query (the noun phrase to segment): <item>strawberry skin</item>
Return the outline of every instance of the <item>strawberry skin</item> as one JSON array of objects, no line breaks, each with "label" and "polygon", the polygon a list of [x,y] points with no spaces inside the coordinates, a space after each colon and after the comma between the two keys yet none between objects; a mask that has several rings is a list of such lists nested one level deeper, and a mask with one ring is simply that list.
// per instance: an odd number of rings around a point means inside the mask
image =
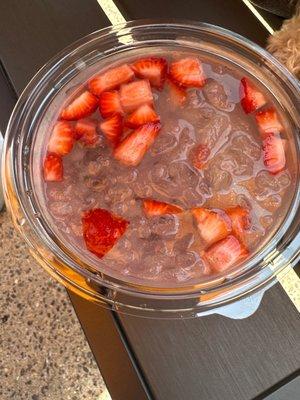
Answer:
[{"label": "strawberry skin", "polygon": [[121,86],[120,91],[120,95],[121,105],[123,109],[127,112],[131,112],[139,107],[144,104],[153,104],[153,97],[149,81],[144,79],[126,84]]},{"label": "strawberry skin", "polygon": [[135,166],[139,164],[147,151],[153,143],[155,139],[158,134],[161,127],[160,123],[152,124],[154,123],[150,123],[142,126],[137,129],[128,135],[119,145],[115,150],[114,155],[115,158],[122,163],[129,166]]},{"label": "strawberry skin", "polygon": [[186,90],[182,87],[180,87],[174,83],[169,79],[166,81],[167,85],[169,94],[170,101],[172,105],[176,108],[181,107],[185,104],[187,99],[187,95]]},{"label": "strawberry skin", "polygon": [[134,73],[132,69],[126,64],[115,68],[110,69],[104,73],[94,77],[89,82],[89,90],[97,96],[100,96],[102,92],[117,88],[122,84],[128,82],[134,78]]},{"label": "strawberry skin", "polygon": [[120,100],[120,96],[118,91],[106,91],[108,92],[104,92],[100,95],[99,102],[99,109],[100,113],[103,118],[106,118],[118,113],[119,114],[123,114],[123,110],[121,106]]},{"label": "strawberry skin", "polygon": [[271,133],[278,133],[282,131],[283,127],[279,120],[277,113],[274,108],[271,108],[266,110],[257,112],[255,116],[260,132],[263,138],[266,134]]},{"label": "strawberry skin", "polygon": [[145,199],[147,200],[143,200],[143,207],[144,211],[147,216],[155,216],[167,214],[177,214],[182,212],[183,210],[181,207],[171,204],[154,200],[150,199]]},{"label": "strawberry skin", "polygon": [[43,168],[44,181],[62,181],[63,177],[63,166],[62,159],[59,155],[52,153],[48,153],[44,161]]},{"label": "strawberry skin", "polygon": [[196,221],[199,232],[205,242],[209,245],[218,241],[228,236],[231,232],[231,225],[230,221],[228,217],[225,213],[220,210],[218,211],[219,212],[200,207],[192,209],[192,213]]},{"label": "strawberry skin", "polygon": [[118,114],[117,114],[107,119],[100,123],[99,127],[102,132],[110,144],[114,147],[115,147],[119,144],[123,129],[122,117]]},{"label": "strawberry skin", "polygon": [[78,121],[77,121],[75,125],[75,135],[76,139],[80,141],[82,143],[87,146],[92,146],[96,144],[98,142],[99,136],[97,132],[97,120],[89,119],[83,119]]},{"label": "strawberry skin", "polygon": [[244,77],[241,80],[240,88],[241,104],[246,114],[251,113],[257,110],[266,104],[267,101],[265,97],[249,80],[249,79]]},{"label": "strawberry skin", "polygon": [[76,120],[87,117],[93,113],[96,109],[98,105],[98,99],[92,94],[88,91],[85,91],[71,102],[69,105],[62,110],[60,117],[65,120]]},{"label": "strawberry skin", "polygon": [[201,62],[195,57],[188,57],[171,63],[169,71],[169,76],[173,82],[180,86],[187,87],[202,87],[205,83],[205,78]]},{"label": "strawberry skin", "polygon": [[117,241],[125,232],[129,223],[129,222],[122,218],[111,213],[104,209],[99,208],[86,211],[84,212],[82,218],[83,235],[87,249],[96,255],[101,258],[112,248]]},{"label": "strawberry skin", "polygon": [[263,139],[263,160],[266,167],[268,171],[272,174],[276,174],[282,171],[285,167],[286,162],[284,145],[285,141],[282,140],[279,135],[270,133]]},{"label": "strawberry skin", "polygon": [[232,225],[232,231],[235,236],[242,242],[244,241],[244,234],[245,230],[249,229],[250,225],[249,215],[249,211],[246,209],[240,206],[230,208],[226,209],[226,214],[230,217]]},{"label": "strawberry skin", "polygon": [[70,123],[65,121],[60,121],[55,124],[48,145],[48,152],[57,154],[61,156],[64,156],[71,152],[75,140],[74,135],[73,129]]},{"label": "strawberry skin", "polygon": [[160,121],[159,117],[151,106],[147,104],[144,104],[127,117],[126,122],[125,120],[125,125],[132,128],[136,128],[147,123],[155,123]]},{"label": "strawberry skin", "polygon": [[141,59],[135,62],[132,66],[133,71],[134,71],[136,76],[143,79],[144,78],[149,80],[151,86],[155,87],[159,89],[162,89],[166,77],[167,69],[167,61],[163,58],[152,57],[148,58]]},{"label": "strawberry skin", "polygon": [[249,253],[245,246],[239,242],[239,240],[234,235],[229,235],[224,239],[214,244],[206,250],[203,254],[203,258],[209,265],[211,269],[215,272],[223,272],[232,266],[238,261],[248,256]]}]

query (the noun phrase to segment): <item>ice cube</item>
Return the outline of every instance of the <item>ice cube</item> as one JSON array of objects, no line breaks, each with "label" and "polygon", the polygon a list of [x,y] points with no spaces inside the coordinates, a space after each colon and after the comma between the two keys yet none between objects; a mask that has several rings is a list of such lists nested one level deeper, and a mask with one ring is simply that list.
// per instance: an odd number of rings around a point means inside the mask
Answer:
[{"label": "ice cube", "polygon": [[205,85],[202,90],[207,102],[216,108],[223,111],[230,112],[235,108],[235,104],[230,102],[229,101],[223,85],[219,82],[215,80],[211,79],[208,79]]},{"label": "ice cube", "polygon": [[50,207],[50,212],[57,218],[64,218],[71,215],[73,211],[73,209],[70,203],[59,201],[55,201],[57,202],[50,203],[49,209]]},{"label": "ice cube", "polygon": [[210,165],[208,169],[204,172],[205,177],[207,180],[210,186],[213,191],[225,190],[229,189],[232,183],[232,177],[230,173],[221,169],[216,165],[212,164],[214,165]]},{"label": "ice cube", "polygon": [[152,233],[153,233],[160,236],[164,236],[175,235],[178,231],[179,225],[179,221],[177,216],[173,215],[164,215],[162,216],[156,216],[151,218],[150,221],[150,225]]}]

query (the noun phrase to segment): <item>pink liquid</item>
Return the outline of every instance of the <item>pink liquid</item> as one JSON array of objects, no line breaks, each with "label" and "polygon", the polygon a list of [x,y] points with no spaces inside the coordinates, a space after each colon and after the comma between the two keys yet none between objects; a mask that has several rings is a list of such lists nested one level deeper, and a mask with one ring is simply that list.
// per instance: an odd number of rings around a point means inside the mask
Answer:
[{"label": "pink liquid", "polygon": [[[245,243],[251,255],[257,252],[272,236],[286,215],[293,193],[291,186],[292,177],[289,165],[280,173],[272,175],[267,171],[262,159],[262,142],[253,115],[246,115],[241,107],[239,91],[240,80],[245,74],[240,71],[201,57],[208,83],[201,89],[189,89],[187,104],[181,109],[172,107],[167,91],[158,92],[154,89],[155,109],[161,118],[162,128],[154,143],[137,167],[128,167],[115,160],[105,138],[99,133],[99,144],[93,148],[88,148],[76,143],[71,153],[63,158],[64,178],[62,182],[45,182],[46,206],[55,224],[66,241],[77,247],[82,256],[88,254],[96,259],[100,270],[105,263],[106,273],[117,274],[128,280],[132,278],[165,284],[174,283],[196,282],[214,273],[200,256],[207,246],[202,239],[189,209],[196,207],[223,209],[239,205],[248,209],[250,213],[251,225],[245,232]],[[87,251],[82,234],[81,218],[82,212],[94,208],[104,208],[128,220],[130,224],[125,233],[110,251],[101,260]],[[145,197],[177,205],[187,210],[181,214],[146,217],[141,204]],[[209,158],[202,170],[195,168],[192,162],[193,151],[198,144],[206,144],[211,150]],[[270,104],[276,108],[275,101],[266,94]],[[92,117],[102,120],[97,110]]]}]

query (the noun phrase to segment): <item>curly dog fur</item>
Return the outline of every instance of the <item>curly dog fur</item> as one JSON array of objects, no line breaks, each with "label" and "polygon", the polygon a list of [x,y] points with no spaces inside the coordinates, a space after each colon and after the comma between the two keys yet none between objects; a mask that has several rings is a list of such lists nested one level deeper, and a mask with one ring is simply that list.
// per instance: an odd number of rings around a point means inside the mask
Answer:
[{"label": "curly dog fur", "polygon": [[269,37],[268,41],[267,50],[271,53],[282,63],[300,80],[300,9],[299,5],[295,16],[290,19],[285,21],[281,29]]}]

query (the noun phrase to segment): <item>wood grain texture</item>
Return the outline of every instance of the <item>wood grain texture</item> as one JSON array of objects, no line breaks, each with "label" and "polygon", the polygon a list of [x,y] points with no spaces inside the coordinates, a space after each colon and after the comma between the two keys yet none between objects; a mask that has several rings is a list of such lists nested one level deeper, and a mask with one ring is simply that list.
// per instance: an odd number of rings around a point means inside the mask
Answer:
[{"label": "wood grain texture", "polygon": [[24,87],[37,71],[41,67],[60,50],[85,35],[110,24],[107,18],[95,0],[10,0],[1,0],[0,5],[0,58],[18,94],[22,91]]},{"label": "wood grain texture", "polygon": [[267,292],[258,311],[252,316],[244,320],[232,320],[216,315],[204,317],[192,320],[170,321],[156,320],[141,320],[135,317],[121,316],[121,320],[137,358],[142,366],[155,395],[155,400],[180,400],[184,399],[193,400],[249,400],[260,394],[285,377],[295,372],[300,366],[300,316],[278,284]]}]

